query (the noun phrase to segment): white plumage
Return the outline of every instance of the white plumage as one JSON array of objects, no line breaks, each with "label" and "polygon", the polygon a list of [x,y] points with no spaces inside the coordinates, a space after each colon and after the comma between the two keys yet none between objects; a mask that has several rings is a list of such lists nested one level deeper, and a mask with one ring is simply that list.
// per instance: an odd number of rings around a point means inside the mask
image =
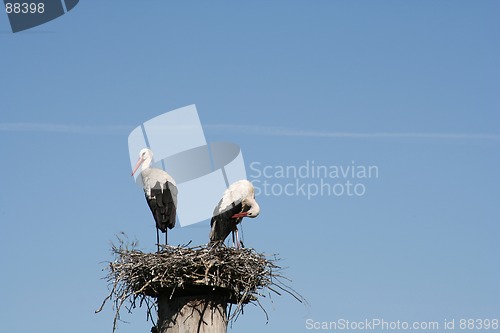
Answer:
[{"label": "white plumage", "polygon": [[[166,172],[163,170],[155,168],[150,168],[151,161],[145,161],[143,164],[143,168],[141,172],[142,179],[144,192],[151,198],[151,189],[155,187],[159,183],[161,189],[167,189],[163,187],[168,183],[176,186],[175,180]],[[145,169],[144,166],[148,166]]]}]

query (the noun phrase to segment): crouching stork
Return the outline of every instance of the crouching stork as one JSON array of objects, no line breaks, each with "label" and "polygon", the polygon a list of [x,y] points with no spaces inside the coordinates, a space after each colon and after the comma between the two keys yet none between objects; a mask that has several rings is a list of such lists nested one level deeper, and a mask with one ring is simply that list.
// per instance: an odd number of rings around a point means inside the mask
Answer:
[{"label": "crouching stork", "polygon": [[237,225],[241,222],[244,217],[256,218],[260,212],[260,208],[255,199],[255,192],[252,183],[247,180],[241,180],[232,184],[225,191],[222,198],[219,202],[214,211],[211,221],[210,241],[209,246],[219,243],[223,243],[229,234],[232,233],[233,241],[237,248],[243,247],[243,243],[239,238]]}]

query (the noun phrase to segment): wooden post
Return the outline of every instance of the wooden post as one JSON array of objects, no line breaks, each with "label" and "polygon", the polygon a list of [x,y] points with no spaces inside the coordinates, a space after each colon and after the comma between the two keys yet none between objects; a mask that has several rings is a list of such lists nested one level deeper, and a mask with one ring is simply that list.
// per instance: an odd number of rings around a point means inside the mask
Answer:
[{"label": "wooden post", "polygon": [[179,296],[175,296],[170,299],[171,293],[167,292],[163,292],[158,295],[158,326],[155,330],[159,333],[226,333],[227,329],[227,299],[222,295],[209,295],[203,294],[199,295]]}]

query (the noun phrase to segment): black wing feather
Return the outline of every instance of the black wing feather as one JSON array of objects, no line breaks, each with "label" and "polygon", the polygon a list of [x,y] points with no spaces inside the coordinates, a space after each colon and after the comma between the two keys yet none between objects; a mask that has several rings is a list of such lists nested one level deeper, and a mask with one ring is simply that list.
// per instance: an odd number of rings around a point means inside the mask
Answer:
[{"label": "black wing feather", "polygon": [[[242,212],[243,208],[242,201],[237,204],[233,203],[232,207],[221,213],[212,217],[211,222],[210,242],[209,245],[218,242],[224,242],[228,235],[234,230],[236,226],[241,220],[241,218],[232,218],[233,215]],[[219,208],[222,202],[222,198],[221,200],[216,208],[214,213],[220,211]]]},{"label": "black wing feather", "polygon": [[174,228],[176,221],[177,189],[174,185],[169,182],[165,183],[162,191],[159,182],[151,189],[151,199],[146,195],[146,199],[156,223],[158,229],[165,233],[168,227],[170,229]]}]

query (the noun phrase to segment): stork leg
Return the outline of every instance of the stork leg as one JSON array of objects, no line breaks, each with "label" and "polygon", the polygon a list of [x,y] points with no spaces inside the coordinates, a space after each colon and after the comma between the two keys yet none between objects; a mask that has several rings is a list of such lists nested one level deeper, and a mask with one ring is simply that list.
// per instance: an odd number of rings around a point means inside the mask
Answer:
[{"label": "stork leg", "polygon": [[240,248],[244,248],[245,247],[244,244],[242,240],[239,240]]},{"label": "stork leg", "polygon": [[236,247],[239,249],[241,247],[242,243],[240,243],[238,229],[239,228],[235,227],[236,241]]},{"label": "stork leg", "polygon": [[160,251],[159,242],[160,244],[159,235],[159,230],[160,229],[156,228],[156,233],[157,243],[156,241],[157,247],[157,253],[161,252]]},{"label": "stork leg", "polygon": [[167,242],[167,235],[168,229],[166,229],[165,232],[165,245],[169,244]]}]

